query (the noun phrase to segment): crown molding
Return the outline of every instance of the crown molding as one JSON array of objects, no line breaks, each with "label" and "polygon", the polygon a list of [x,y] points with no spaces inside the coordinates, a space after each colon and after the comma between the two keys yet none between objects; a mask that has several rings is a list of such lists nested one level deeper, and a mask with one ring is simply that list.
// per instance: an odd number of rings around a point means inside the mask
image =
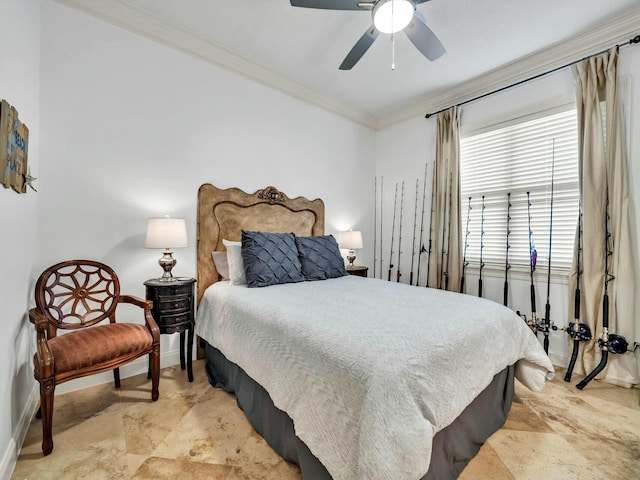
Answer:
[{"label": "crown molding", "polygon": [[56,2],[105,21],[109,23],[225,69],[282,92],[288,95],[312,104],[356,122],[374,130],[378,129],[378,119],[344,103],[247,60],[208,39],[197,35],[115,0],[56,0]]},{"label": "crown molding", "polygon": [[639,33],[640,17],[640,8],[591,30],[555,44],[457,85],[441,93],[416,99],[410,107],[380,118],[372,116],[318,91],[301,84],[241,57],[220,45],[116,0],[54,0],[59,3],[140,35],[162,44],[235,73],[346,118],[373,130],[377,130],[454,105],[557,68],[628,40]]},{"label": "crown molding", "polygon": [[599,27],[541,50],[455,86],[443,93],[425,98],[409,108],[380,119],[378,127],[380,129],[457,104],[515,83],[523,81],[542,73],[578,60],[627,41],[640,33],[640,7],[630,13],[606,23]]}]

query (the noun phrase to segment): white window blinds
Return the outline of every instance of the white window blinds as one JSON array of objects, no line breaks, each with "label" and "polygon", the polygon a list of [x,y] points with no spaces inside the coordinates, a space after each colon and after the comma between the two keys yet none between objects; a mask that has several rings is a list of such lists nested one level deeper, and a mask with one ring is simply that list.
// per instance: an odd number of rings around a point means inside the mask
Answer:
[{"label": "white window blinds", "polygon": [[516,269],[529,270],[529,234],[527,208],[527,192],[530,192],[532,240],[537,251],[537,270],[548,269],[552,164],[554,168],[553,225],[551,259],[552,270],[569,270],[572,263],[573,248],[579,205],[577,123],[575,108],[535,118],[530,117],[513,124],[476,134],[472,134],[461,139],[460,165],[462,229],[463,249],[465,244],[469,196],[471,203],[466,253],[466,260],[471,268],[480,264],[482,198],[484,194],[484,228],[482,260],[486,268],[504,268],[507,239],[507,194],[511,193],[509,249],[509,263]]}]

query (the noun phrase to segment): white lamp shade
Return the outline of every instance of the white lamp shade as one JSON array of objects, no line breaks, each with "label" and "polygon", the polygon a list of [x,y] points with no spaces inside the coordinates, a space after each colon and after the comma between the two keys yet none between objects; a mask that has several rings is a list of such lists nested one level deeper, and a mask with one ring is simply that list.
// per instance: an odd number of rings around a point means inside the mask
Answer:
[{"label": "white lamp shade", "polygon": [[145,246],[147,248],[164,248],[162,249],[188,247],[187,238],[186,223],[184,219],[172,218],[165,218],[152,218],[148,219]]},{"label": "white lamp shade", "polygon": [[380,0],[374,7],[372,13],[374,24],[377,30],[386,34],[398,32],[406,27],[414,16],[415,4],[407,0]]},{"label": "white lamp shade", "polygon": [[363,242],[362,235],[360,231],[347,231],[340,234],[339,244],[339,248],[346,249],[359,249],[363,248]]}]

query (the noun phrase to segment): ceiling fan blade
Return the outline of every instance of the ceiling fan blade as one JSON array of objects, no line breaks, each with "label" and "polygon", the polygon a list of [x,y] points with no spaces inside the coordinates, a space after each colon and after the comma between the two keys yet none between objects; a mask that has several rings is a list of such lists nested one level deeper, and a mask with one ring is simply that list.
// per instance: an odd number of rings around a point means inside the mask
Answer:
[{"label": "ceiling fan blade", "polygon": [[[342,10],[371,10],[376,2],[376,0],[290,0],[291,6],[321,9]],[[415,0],[415,4],[420,4],[430,0]]]},{"label": "ceiling fan blade", "polygon": [[416,10],[412,19],[409,24],[405,27],[404,31],[410,40],[414,45],[425,57],[431,61],[435,60],[442,56],[446,51],[444,47],[438,38],[429,27],[425,24],[425,18]]},{"label": "ceiling fan blade", "polygon": [[362,36],[347,55],[338,69],[342,70],[350,70],[355,65],[371,46],[379,34],[378,30],[372,25]]},{"label": "ceiling fan blade", "polygon": [[372,8],[368,8],[358,5],[364,3],[374,3],[372,2],[365,2],[357,0],[290,0],[291,6],[321,9],[342,10],[370,10]]}]

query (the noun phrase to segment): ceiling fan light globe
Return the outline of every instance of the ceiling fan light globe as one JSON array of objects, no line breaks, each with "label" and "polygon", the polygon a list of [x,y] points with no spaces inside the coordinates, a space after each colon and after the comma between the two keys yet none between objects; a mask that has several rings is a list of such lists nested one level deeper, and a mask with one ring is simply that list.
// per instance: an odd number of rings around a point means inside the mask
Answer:
[{"label": "ceiling fan light globe", "polygon": [[373,22],[375,26],[380,32],[388,34],[395,33],[404,29],[409,23],[414,15],[415,7],[415,2],[408,0],[380,0],[375,5],[372,11]]}]

